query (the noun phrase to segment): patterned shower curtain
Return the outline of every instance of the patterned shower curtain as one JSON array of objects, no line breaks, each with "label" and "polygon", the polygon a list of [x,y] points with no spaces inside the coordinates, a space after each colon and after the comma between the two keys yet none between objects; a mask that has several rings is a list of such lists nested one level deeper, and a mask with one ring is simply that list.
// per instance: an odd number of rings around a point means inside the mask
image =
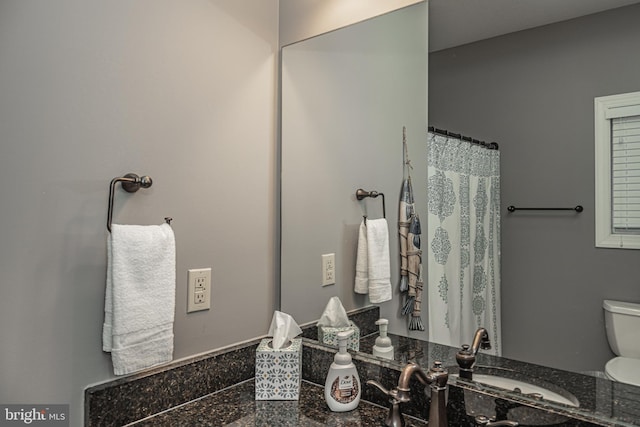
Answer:
[{"label": "patterned shower curtain", "polygon": [[429,341],[457,347],[464,343],[471,344],[475,330],[479,327],[487,328],[493,349],[485,351],[497,355],[501,355],[500,282],[500,153],[466,141],[429,132],[428,137],[428,255]]}]

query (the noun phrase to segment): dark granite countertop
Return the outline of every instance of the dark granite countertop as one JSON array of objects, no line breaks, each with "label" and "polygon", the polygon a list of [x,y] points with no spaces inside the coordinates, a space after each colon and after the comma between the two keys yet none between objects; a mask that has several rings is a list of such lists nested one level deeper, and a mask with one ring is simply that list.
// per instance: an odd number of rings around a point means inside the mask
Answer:
[{"label": "dark granite countertop", "polygon": [[[175,408],[131,424],[136,427],[151,426],[157,427],[196,426],[234,427],[255,426],[308,427],[331,426],[348,426],[352,427],[379,426],[386,416],[388,409],[362,401],[356,409],[348,412],[336,413],[329,410],[324,400],[323,387],[304,381],[302,383],[300,401],[255,401],[254,380],[249,380],[237,385],[203,397]],[[406,426],[423,427],[428,423],[405,416]]]},{"label": "dark granite countertop", "polygon": [[[501,394],[515,401],[556,414],[570,416],[571,418],[596,425],[618,427],[640,426],[640,388],[602,378],[547,367],[506,358],[493,356],[479,352],[476,361],[476,372],[523,380],[530,383],[542,386],[560,394],[568,392],[578,400],[579,406],[575,407],[524,397],[515,393],[505,393],[503,389],[471,383],[454,378],[458,371],[455,355],[459,349],[430,342],[389,334],[395,351],[395,362],[384,361],[371,356],[371,360],[377,360],[384,365],[404,364],[412,360],[426,368],[437,360],[442,361],[450,374],[449,384],[471,391],[490,396]],[[377,334],[373,334],[361,339],[360,352],[371,353]]]},{"label": "dark granite countertop", "polygon": [[[358,319],[361,333],[360,352],[351,352],[362,383],[362,399],[357,409],[346,413],[331,413],[324,400],[323,383],[336,351],[313,340],[317,333],[314,326],[305,328],[302,352],[302,384],[300,398],[296,401],[256,401],[254,384],[256,351],[261,340],[257,339],[120,378],[87,388],[85,392],[85,423],[88,427],[101,426],[284,426],[379,426],[387,415],[388,397],[374,387],[364,386],[367,380],[373,379],[390,389],[396,385],[403,365],[413,360],[427,370],[435,361],[441,361],[450,373],[447,410],[450,427],[473,427],[476,414],[518,420],[522,426],[589,427],[627,427],[640,426],[640,388],[586,375],[479,353],[476,362],[477,372],[524,380],[561,394],[567,391],[578,400],[579,406],[575,407],[533,398],[523,394],[456,378],[457,368],[455,360],[456,348],[390,334],[395,350],[396,361],[373,357],[370,353],[377,335],[364,325],[374,324],[378,315],[377,308],[355,312],[352,320]],[[429,398],[423,386],[414,378],[411,382],[411,401],[404,404],[402,411],[409,425],[424,427],[428,418]]]}]

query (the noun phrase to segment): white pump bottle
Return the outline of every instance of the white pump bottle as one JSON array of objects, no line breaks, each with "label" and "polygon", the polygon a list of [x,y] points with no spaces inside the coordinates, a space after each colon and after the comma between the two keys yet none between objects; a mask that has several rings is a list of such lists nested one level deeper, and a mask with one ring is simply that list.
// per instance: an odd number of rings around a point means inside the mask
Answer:
[{"label": "white pump bottle", "polygon": [[351,411],[357,407],[359,403],[361,395],[361,386],[359,376],[350,354],[347,350],[347,341],[353,333],[353,330],[338,333],[339,350],[334,357],[334,361],[331,365],[326,379],[324,392],[326,401],[330,409],[335,412]]},{"label": "white pump bottle", "polygon": [[373,347],[372,354],[375,356],[392,360],[394,360],[394,348],[392,345],[391,340],[387,335],[388,324],[389,322],[387,319],[381,318],[375,322],[379,327],[379,335],[376,339]]}]

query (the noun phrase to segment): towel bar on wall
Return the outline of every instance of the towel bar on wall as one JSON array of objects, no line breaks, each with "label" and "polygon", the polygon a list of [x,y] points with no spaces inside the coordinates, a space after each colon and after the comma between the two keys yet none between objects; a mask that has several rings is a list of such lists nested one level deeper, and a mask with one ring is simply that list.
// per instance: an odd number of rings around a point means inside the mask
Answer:
[{"label": "towel bar on wall", "polygon": [[[386,218],[386,210],[384,194],[380,192],[374,191],[367,191],[362,189],[358,189],[356,192],[356,198],[360,201],[367,197],[376,198],[379,196],[383,197],[382,198],[383,218]],[[366,215],[364,215],[365,224],[366,222]]]},{"label": "towel bar on wall", "polygon": [[[148,176],[139,176],[133,173],[129,173],[121,177],[117,177],[111,180],[110,187],[108,209],[107,228],[109,232],[111,232],[111,228],[113,213],[115,190],[115,186],[119,181],[124,190],[130,193],[135,193],[141,188],[149,188],[152,184],[152,179]],[[165,220],[169,225],[173,218],[170,217],[165,217]]]},{"label": "towel bar on wall", "polygon": [[566,210],[573,211],[579,213],[583,211],[583,206],[579,205],[578,205],[574,207],[564,208],[520,208],[513,206],[508,206],[507,210],[510,212],[513,212],[517,210],[550,210],[557,211],[561,210],[568,211]]}]

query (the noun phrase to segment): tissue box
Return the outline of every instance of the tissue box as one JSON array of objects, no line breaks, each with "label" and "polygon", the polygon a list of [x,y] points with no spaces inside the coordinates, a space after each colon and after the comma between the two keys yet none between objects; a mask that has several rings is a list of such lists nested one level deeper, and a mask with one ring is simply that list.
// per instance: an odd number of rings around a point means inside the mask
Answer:
[{"label": "tissue box", "polygon": [[347,343],[347,348],[355,351],[359,351],[360,331],[357,325],[351,321],[350,322],[351,326],[338,328],[325,326],[318,326],[318,340],[322,343],[337,348],[338,344],[337,333],[353,329],[354,333],[350,337]]},{"label": "tissue box", "polygon": [[301,380],[302,338],[294,338],[289,346],[279,349],[275,349],[271,347],[272,338],[262,340],[256,351],[255,384],[255,400],[299,400]]}]

